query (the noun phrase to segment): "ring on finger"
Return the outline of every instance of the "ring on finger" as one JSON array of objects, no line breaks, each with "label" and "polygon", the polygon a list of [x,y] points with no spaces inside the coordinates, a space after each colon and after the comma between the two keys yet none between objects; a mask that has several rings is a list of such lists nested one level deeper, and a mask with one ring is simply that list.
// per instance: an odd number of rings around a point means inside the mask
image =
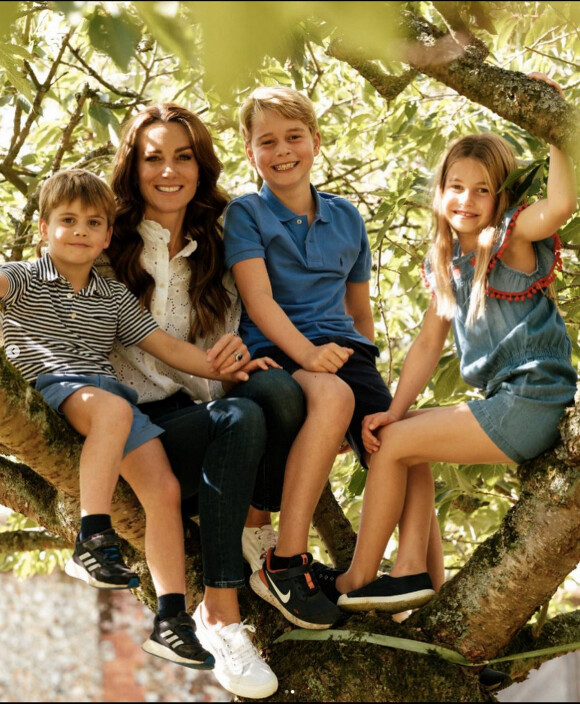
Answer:
[{"label": "ring on finger", "polygon": [[240,352],[236,353],[235,352],[234,357],[236,362],[240,362],[243,358],[243,354]]}]

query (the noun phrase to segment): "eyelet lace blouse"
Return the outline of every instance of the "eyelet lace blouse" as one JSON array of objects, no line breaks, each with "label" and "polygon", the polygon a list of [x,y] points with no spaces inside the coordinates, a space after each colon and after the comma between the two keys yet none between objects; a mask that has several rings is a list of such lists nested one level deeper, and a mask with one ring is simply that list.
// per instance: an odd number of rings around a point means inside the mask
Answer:
[{"label": "eyelet lace blouse", "polygon": [[[197,242],[189,241],[181,251],[170,260],[168,246],[171,233],[155,221],[145,220],[139,225],[138,230],[143,240],[142,263],[147,272],[154,278],[155,286],[151,303],[151,314],[160,327],[170,334],[187,341],[190,328],[190,315],[196,316],[196,312],[192,311],[188,293],[191,271],[186,258],[196,250]],[[162,400],[179,391],[184,391],[196,402],[207,402],[224,395],[221,382],[198,377],[173,369],[137,347],[125,348],[117,342],[110,357],[119,381],[136,390],[139,396],[139,403]],[[216,328],[213,334],[205,338],[196,340],[196,344],[203,349],[211,348],[223,334],[230,332],[236,333],[239,325],[241,306],[231,271],[223,279],[231,300],[231,305],[227,312],[225,325]]]}]

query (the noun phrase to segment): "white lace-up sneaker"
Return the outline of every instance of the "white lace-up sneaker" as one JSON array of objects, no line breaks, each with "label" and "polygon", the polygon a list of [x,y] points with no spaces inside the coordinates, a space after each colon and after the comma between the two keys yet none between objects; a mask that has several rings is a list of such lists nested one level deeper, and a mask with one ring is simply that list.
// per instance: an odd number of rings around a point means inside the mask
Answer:
[{"label": "white lace-up sneaker", "polygon": [[247,631],[254,632],[254,627],[243,623],[235,623],[218,630],[213,630],[205,625],[202,616],[200,603],[193,616],[196,626],[196,634],[203,647],[213,654],[215,659],[215,666],[213,672],[220,684],[227,690],[240,697],[259,699],[268,697],[275,693],[278,688],[278,681],[276,676],[269,666],[263,661],[248,635]]},{"label": "white lace-up sneaker", "polygon": [[250,564],[253,573],[261,568],[264,560],[269,549],[275,547],[277,543],[278,534],[270,524],[266,524],[261,527],[244,527],[242,535],[242,550],[244,559]]}]

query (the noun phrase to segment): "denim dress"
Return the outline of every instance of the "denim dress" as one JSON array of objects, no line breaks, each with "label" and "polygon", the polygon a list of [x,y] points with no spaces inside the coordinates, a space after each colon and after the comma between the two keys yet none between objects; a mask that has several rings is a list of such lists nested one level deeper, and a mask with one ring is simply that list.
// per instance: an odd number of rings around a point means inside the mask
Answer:
[{"label": "denim dress", "polygon": [[[466,324],[474,273],[474,253],[462,254],[459,242],[455,241],[452,263],[452,286],[457,305],[452,325],[462,378],[469,384],[480,389],[486,398],[468,401],[468,406],[487,435],[512,460],[519,463],[537,456],[554,444],[559,437],[558,425],[565,408],[573,402],[578,376],[571,362],[571,343],[563,320],[554,302],[545,294],[545,289],[555,278],[555,272],[561,265],[559,250],[560,243],[557,235],[533,243],[536,255],[537,268],[530,274],[512,269],[503,263],[502,256],[508,244],[515,221],[525,206],[507,211],[500,225],[500,237],[489,264],[487,275],[485,315],[468,328]],[[434,287],[434,278],[428,260],[424,266],[427,283]]]}]

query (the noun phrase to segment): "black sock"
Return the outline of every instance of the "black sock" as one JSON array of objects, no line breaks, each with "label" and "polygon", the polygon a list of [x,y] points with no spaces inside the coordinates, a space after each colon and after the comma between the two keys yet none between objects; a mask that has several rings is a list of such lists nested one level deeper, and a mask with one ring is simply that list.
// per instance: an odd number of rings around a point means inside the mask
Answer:
[{"label": "black sock", "polygon": [[273,571],[285,569],[289,569],[291,567],[299,566],[304,563],[303,558],[301,553],[297,555],[289,557],[282,557],[277,555],[274,551],[270,558],[270,567]]},{"label": "black sock", "polygon": [[91,515],[87,515],[81,518],[80,540],[85,540],[98,533],[101,533],[108,529],[112,528],[111,517],[107,514],[93,514]]},{"label": "black sock", "polygon": [[174,593],[169,593],[158,597],[158,612],[159,620],[164,620],[176,616],[181,612],[186,611],[186,603],[184,594]]}]

